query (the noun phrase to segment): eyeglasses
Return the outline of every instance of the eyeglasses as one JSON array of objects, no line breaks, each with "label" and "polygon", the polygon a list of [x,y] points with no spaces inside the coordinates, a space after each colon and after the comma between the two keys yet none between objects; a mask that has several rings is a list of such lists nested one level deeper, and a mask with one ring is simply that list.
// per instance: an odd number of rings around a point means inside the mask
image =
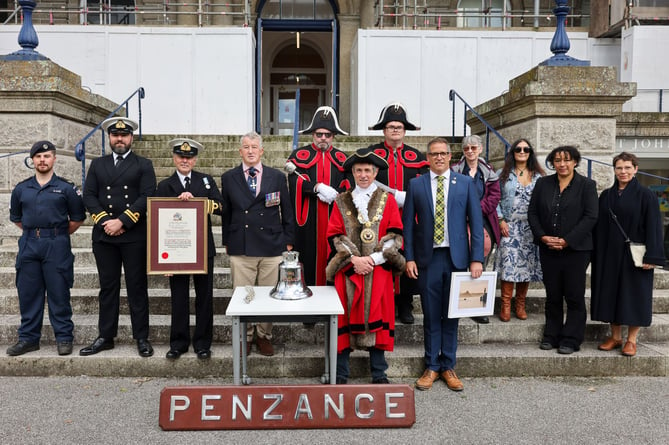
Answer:
[{"label": "eyeglasses", "polygon": [[472,151],[476,151],[478,148],[478,146],[465,146],[462,148],[463,152]]},{"label": "eyeglasses", "polygon": [[449,152],[431,152],[426,154],[428,155],[428,156],[436,158],[439,157],[446,157],[452,153]]},{"label": "eyeglasses", "polygon": [[329,132],[315,132],[316,137],[319,138],[329,138],[333,136],[333,133]]},{"label": "eyeglasses", "polygon": [[402,126],[392,126],[388,125],[390,126],[386,126],[385,129],[392,131],[398,132],[404,130],[404,127]]},{"label": "eyeglasses", "polygon": [[513,149],[514,153],[531,153],[532,151],[533,150],[529,147],[524,147],[526,146],[520,147],[522,146],[518,146]]}]

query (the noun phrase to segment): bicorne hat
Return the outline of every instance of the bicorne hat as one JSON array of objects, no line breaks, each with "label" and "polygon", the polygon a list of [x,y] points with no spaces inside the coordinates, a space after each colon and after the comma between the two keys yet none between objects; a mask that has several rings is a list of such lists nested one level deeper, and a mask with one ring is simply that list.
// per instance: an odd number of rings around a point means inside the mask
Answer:
[{"label": "bicorne hat", "polygon": [[334,108],[327,106],[321,106],[316,111],[308,128],[300,131],[300,134],[310,134],[319,129],[326,129],[335,134],[349,135],[339,127],[338,121]]},{"label": "bicorne hat", "polygon": [[384,107],[381,112],[379,120],[375,125],[368,127],[369,130],[383,130],[388,122],[392,122],[394,121],[403,123],[406,130],[420,130],[420,127],[415,125],[408,121],[406,110],[402,104],[398,102],[394,102]]}]

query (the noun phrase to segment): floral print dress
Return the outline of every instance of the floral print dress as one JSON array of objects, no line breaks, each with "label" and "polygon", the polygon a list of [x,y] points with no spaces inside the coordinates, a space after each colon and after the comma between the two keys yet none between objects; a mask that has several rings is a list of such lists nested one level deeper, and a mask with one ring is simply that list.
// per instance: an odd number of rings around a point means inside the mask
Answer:
[{"label": "floral print dress", "polygon": [[506,220],[509,227],[509,237],[501,237],[496,258],[496,269],[501,280],[512,282],[537,282],[542,281],[542,272],[539,257],[539,247],[533,243],[533,235],[528,220],[528,209],[531,195],[536,183],[536,178],[526,187],[517,182],[510,216]]}]

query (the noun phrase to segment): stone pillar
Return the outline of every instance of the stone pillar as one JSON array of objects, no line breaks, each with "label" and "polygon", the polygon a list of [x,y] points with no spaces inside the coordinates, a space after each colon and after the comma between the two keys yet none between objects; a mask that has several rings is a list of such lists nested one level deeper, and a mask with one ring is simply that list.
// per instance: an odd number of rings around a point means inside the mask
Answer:
[{"label": "stone pillar", "polygon": [[339,31],[340,35],[339,46],[340,50],[339,61],[339,100],[338,115],[339,121],[345,131],[349,131],[352,127],[351,118],[351,92],[353,88],[351,84],[351,51],[356,38],[360,22],[358,16],[354,15],[345,16],[341,14],[338,17],[340,26]]},{"label": "stone pillar", "polygon": [[198,26],[198,0],[186,0],[185,2],[177,4],[177,10],[180,14],[177,14],[177,25],[188,26]]},{"label": "stone pillar", "polygon": [[[74,158],[74,149],[77,143],[119,105],[81,88],[81,77],[48,60],[34,61],[0,61],[0,133],[0,154],[5,156],[0,159],[0,207],[8,209],[9,195],[16,184],[35,173],[24,162],[28,154],[22,152],[30,149],[34,142],[45,139],[55,143],[57,150],[56,173],[79,185],[82,181],[82,164]],[[100,154],[101,137],[96,135],[86,143],[88,156]],[[0,221],[0,237],[10,234],[16,236],[16,228],[9,221],[6,216]]]},{"label": "stone pillar", "polygon": [[[622,105],[636,94],[636,83],[618,83],[615,68],[611,67],[538,66],[508,82],[508,92],[478,106],[474,109],[510,143],[522,137],[529,139],[537,151],[543,164],[546,154],[560,145],[572,145],[579,149],[582,156],[601,161],[607,165],[593,164],[593,177],[603,188],[610,185],[611,170],[610,163],[615,152],[616,118],[622,114]],[[490,160],[502,160],[505,148],[495,137],[491,135]],[[473,134],[485,134],[485,127],[469,113],[467,120]],[[584,160],[579,167],[579,173],[587,174],[587,164]]]},{"label": "stone pillar", "polygon": [[367,29],[374,28],[375,24],[374,4],[375,2],[363,0],[358,2],[360,5],[360,9],[359,13],[360,19],[360,29]]},{"label": "stone pillar", "polygon": [[[215,26],[232,26],[234,17],[236,17],[230,13],[234,13],[243,18],[244,7],[243,4],[239,4],[239,2],[234,2],[213,1],[210,10],[216,14],[210,15],[208,22]],[[236,5],[231,7],[230,3]]]}]

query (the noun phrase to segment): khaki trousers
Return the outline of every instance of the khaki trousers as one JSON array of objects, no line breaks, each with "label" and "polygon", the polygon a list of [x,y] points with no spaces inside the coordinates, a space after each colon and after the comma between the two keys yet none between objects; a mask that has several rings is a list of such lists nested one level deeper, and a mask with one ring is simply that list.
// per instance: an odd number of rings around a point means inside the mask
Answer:
[{"label": "khaki trousers", "polygon": [[[282,256],[268,257],[254,257],[242,255],[230,256],[230,261],[231,273],[234,287],[251,285],[252,286],[275,286],[278,280],[278,267],[282,260]],[[256,326],[257,335],[268,340],[272,340],[272,323],[258,323]],[[251,323],[247,327],[247,341],[252,340],[254,327]]]}]

